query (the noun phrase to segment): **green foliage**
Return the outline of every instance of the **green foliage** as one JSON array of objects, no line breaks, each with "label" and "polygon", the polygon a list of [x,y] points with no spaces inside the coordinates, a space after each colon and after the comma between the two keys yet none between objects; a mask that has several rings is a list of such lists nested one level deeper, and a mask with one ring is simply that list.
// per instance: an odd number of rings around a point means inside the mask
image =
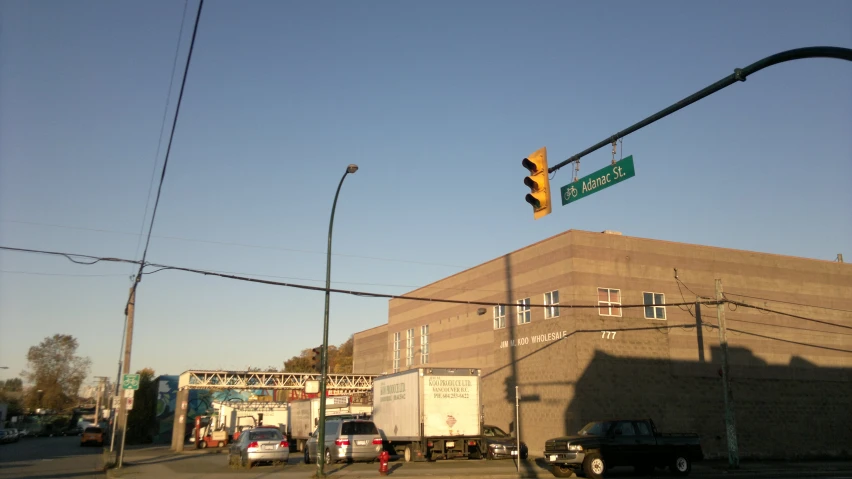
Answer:
[{"label": "green foliage", "polygon": [[12,378],[10,379],[6,379],[0,386],[0,390],[12,392],[17,392],[23,390],[23,381],[19,378]]},{"label": "green foliage", "polygon": [[157,430],[156,416],[157,402],[157,388],[154,369],[146,368],[136,372],[140,377],[139,389],[135,392],[134,397],[133,409],[129,411],[127,420],[128,424],[126,440],[128,444],[149,444],[153,442],[153,437]]},{"label": "green foliage", "polygon": [[27,354],[28,368],[21,374],[28,382],[33,384],[29,394],[25,395],[25,403],[30,409],[43,408],[59,410],[65,410],[76,402],[81,384],[88,375],[91,363],[89,358],[76,356],[78,341],[71,335],[56,334],[51,337],[45,338],[39,345],[30,347]]},{"label": "green foliage", "polygon": [[[354,336],[350,336],[349,339],[338,347],[331,345],[329,346],[328,357],[329,365],[328,372],[336,374],[351,374],[352,370],[352,361],[354,341]],[[312,352],[310,348],[301,351],[300,356],[295,356],[284,362],[284,371],[295,373],[301,372],[310,373],[315,372],[311,367],[310,361]]]}]

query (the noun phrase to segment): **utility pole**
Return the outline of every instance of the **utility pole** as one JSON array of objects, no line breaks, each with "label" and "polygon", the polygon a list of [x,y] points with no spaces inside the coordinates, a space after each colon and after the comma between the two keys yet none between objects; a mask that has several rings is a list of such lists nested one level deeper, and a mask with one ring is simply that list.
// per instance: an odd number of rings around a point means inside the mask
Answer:
[{"label": "utility pole", "polygon": [[[124,356],[122,368],[122,374],[129,374],[132,344],[134,317],[136,284],[131,286],[128,304],[126,310],[127,315],[124,352]],[[127,402],[124,397],[122,390],[118,389],[123,394],[119,394],[118,420],[116,422],[121,431],[121,443],[118,452],[117,464],[119,468],[122,468],[127,424]],[[136,283],[139,282],[140,277],[136,276]]]},{"label": "utility pole", "polygon": [[114,450],[115,444],[116,429],[118,428],[118,412],[119,404],[115,404],[114,398],[119,396],[120,392],[122,364],[122,361],[119,359],[118,364],[116,381],[114,389],[113,399],[110,413],[111,425],[110,457]]},{"label": "utility pole", "polygon": [[728,452],[729,468],[738,470],[739,466],[738,448],[734,408],[733,398],[729,382],[728,347],[727,343],[725,319],[725,306],[721,279],[715,279],[715,291],[717,303],[717,316],[722,365],[721,372],[723,387]]},{"label": "utility pole", "polygon": [[100,412],[103,394],[103,389],[105,380],[109,378],[102,376],[95,376],[100,381],[98,382],[95,415],[95,425],[97,426],[100,424],[101,416]]},{"label": "utility pole", "polygon": [[515,389],[515,404],[516,414],[515,427],[517,459],[517,472],[520,473],[521,449],[520,429],[519,420],[520,416],[519,407],[520,400],[519,393],[519,388],[516,384]]}]

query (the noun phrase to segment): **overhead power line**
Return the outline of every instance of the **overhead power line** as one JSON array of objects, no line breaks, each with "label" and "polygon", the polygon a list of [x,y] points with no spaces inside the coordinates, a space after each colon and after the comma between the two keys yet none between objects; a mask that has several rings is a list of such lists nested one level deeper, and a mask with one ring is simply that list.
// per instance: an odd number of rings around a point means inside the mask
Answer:
[{"label": "overhead power line", "polygon": [[825,306],[817,305],[811,305],[807,304],[788,301],[753,296],[729,292],[727,292],[724,294],[735,296],[764,301],[777,303],[794,305],[803,307],[814,308],[836,311],[843,312],[852,313],[852,310],[838,308],[834,308]]},{"label": "overhead power line", "polygon": [[40,276],[74,277],[112,277],[127,276],[124,274],[76,274],[54,273],[37,272],[4,270],[0,269],[0,273],[11,274],[35,275]]},{"label": "overhead power line", "polygon": [[[326,291],[324,287],[268,280],[199,269],[152,263],[142,264],[138,261],[115,258],[100,258],[89,256],[0,246],[0,249],[23,252],[58,255],[63,256],[79,264],[93,264],[99,261],[111,261],[140,264],[140,270],[145,267],[158,268],[153,271],[141,274],[152,274],[160,271],[171,270],[187,272],[209,276],[214,276],[241,281],[314,291]],[[503,306],[512,307],[519,305],[515,303],[507,303],[488,301],[460,300],[402,295],[340,289],[330,289],[331,292],[363,297],[410,300],[415,301],[484,306]],[[591,309],[598,308],[599,304],[579,305],[562,304],[558,305],[542,304],[523,305],[538,308],[548,308],[557,306],[561,309]],[[621,304],[617,307],[625,309],[646,307],[646,304]],[[667,306],[692,305],[696,302],[687,302],[685,303],[674,303],[660,304],[655,306]],[[98,260],[87,263],[72,260],[74,256]],[[700,304],[713,305],[719,304],[717,300],[705,300]]]},{"label": "overhead power line", "polygon": [[[201,14],[203,6],[203,0],[201,0],[197,12],[182,79],[168,142],[156,196],[141,261],[139,273],[141,275],[145,262],[150,243],[151,236],[157,213],[163,185],[169,161],[175,133],[184,94],[188,73],[191,63]],[[134,284],[134,291],[139,281],[139,276]]]},{"label": "overhead power line", "polygon": [[137,239],[137,244],[134,256],[138,255],[140,245],[144,230],[145,220],[147,216],[150,200],[151,192],[153,188],[156,170],[166,125],[168,112],[174,83],[174,79],[178,61],[180,46],[184,28],[188,6],[188,0],[185,3],[176,45],[170,79],[164,107],[160,130],[149,183],[149,188],[146,197],[145,208]]},{"label": "overhead power line", "polygon": [[[149,267],[158,269],[143,274],[152,274],[159,271],[172,270],[255,283],[314,291],[325,291],[324,287],[268,280],[193,268],[151,263],[141,265],[139,261],[118,258],[104,257],[11,247],[0,246],[0,250],[5,250],[29,253],[62,256],[78,264],[91,265],[100,262],[115,262],[140,264],[140,268]],[[363,297],[406,300],[428,302],[485,306],[500,306],[515,307],[519,304],[487,301],[459,300],[440,298],[411,296],[341,289],[329,289],[332,292]],[[852,329],[852,326],[845,325],[792,314],[728,299],[717,300],[707,299],[702,299],[698,301],[688,301],[677,303],[656,304],[653,306],[682,306],[698,304],[706,305],[731,304],[740,307],[748,308],[841,328]],[[554,305],[546,304],[530,304],[525,306],[540,308],[558,307],[562,309],[590,309],[599,308],[598,304],[577,305],[565,304]],[[620,309],[645,308],[647,304],[622,304],[618,305]],[[74,258],[84,258],[92,261],[81,261]]]},{"label": "overhead power line", "polygon": [[[246,243],[221,241],[162,235],[151,235],[152,238],[228,246],[234,246],[247,248],[273,250],[321,255],[325,256],[327,252],[284,247],[259,245]],[[371,256],[341,253],[332,253],[332,256],[371,260],[387,262],[392,262],[412,264],[417,264],[427,266],[437,266],[462,269],[467,268],[467,266],[443,263]],[[3,222],[60,228],[96,232],[118,234],[142,237],[142,233],[135,233],[124,231],[54,224],[27,221],[15,220],[8,220],[0,219],[0,222]]]},{"label": "overhead power line", "polygon": [[843,325],[827,321],[819,320],[776,310],[753,305],[743,302],[725,299],[725,302],[740,307],[744,307],[766,312],[794,318],[826,325],[848,329],[852,329],[852,326]]}]

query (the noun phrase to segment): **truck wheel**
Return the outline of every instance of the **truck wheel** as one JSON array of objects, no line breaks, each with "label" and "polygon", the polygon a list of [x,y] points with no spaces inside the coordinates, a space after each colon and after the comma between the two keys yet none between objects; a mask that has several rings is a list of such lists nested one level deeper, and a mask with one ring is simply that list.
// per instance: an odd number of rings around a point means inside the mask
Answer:
[{"label": "truck wheel", "polygon": [[207,444],[205,440],[201,440],[199,443],[199,447],[203,449],[207,447]]},{"label": "truck wheel", "polygon": [[219,441],[217,444],[217,446],[218,448],[222,448],[224,445],[223,441]]},{"label": "truck wheel", "polygon": [[405,462],[411,462],[412,456],[412,452],[410,446],[406,446],[403,453],[404,458]]},{"label": "truck wheel", "polygon": [[587,454],[583,463],[583,470],[588,478],[593,479],[602,479],[604,473],[606,469],[605,463],[600,453],[594,452],[593,453]]},{"label": "truck wheel", "polygon": [[568,466],[558,465],[554,465],[552,468],[552,472],[555,477],[564,478],[570,477],[574,474],[574,470]]},{"label": "truck wheel", "polygon": [[677,453],[675,455],[674,461],[670,467],[673,474],[680,476],[684,476],[688,475],[691,471],[691,461],[685,454]]}]

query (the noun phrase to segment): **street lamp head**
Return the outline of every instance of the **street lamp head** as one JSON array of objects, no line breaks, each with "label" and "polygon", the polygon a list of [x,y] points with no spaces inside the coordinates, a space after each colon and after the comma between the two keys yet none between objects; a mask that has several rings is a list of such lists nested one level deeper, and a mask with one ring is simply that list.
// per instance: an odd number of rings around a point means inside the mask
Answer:
[{"label": "street lamp head", "polygon": [[354,164],[350,164],[347,168],[347,172],[351,174],[356,172],[358,170],[358,166]]}]

